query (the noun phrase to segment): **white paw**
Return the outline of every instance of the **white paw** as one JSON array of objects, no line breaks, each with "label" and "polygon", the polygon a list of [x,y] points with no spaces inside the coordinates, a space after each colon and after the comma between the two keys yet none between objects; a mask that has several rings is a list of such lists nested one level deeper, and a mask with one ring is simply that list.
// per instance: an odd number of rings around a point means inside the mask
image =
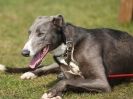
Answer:
[{"label": "white paw", "polygon": [[6,69],[6,67],[4,65],[0,64],[0,71],[5,71]]},{"label": "white paw", "polygon": [[49,94],[46,93],[45,92],[41,98],[42,99],[62,99],[61,96],[57,96],[55,97],[49,98]]},{"label": "white paw", "polygon": [[25,72],[27,73],[22,74],[20,78],[23,79],[33,79],[37,77],[34,73],[30,72]]}]

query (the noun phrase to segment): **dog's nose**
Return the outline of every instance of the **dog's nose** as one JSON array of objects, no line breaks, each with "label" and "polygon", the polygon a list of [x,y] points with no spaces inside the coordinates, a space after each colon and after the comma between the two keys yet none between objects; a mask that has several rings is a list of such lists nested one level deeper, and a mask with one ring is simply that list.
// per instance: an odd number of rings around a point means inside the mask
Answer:
[{"label": "dog's nose", "polygon": [[22,55],[26,57],[29,57],[30,53],[30,51],[28,50],[22,50]]}]

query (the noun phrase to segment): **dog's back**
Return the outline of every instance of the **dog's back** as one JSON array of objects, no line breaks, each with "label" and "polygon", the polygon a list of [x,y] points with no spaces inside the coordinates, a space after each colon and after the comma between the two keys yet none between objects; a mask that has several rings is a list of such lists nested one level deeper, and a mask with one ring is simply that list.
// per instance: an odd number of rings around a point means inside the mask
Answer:
[{"label": "dog's back", "polygon": [[104,28],[100,29],[89,29],[88,32],[89,33],[93,36],[95,41],[99,44],[101,48],[101,52],[103,59],[104,66],[106,66],[105,68],[107,69],[107,73],[109,74],[113,74],[128,73],[133,73],[133,37],[130,35],[128,33],[117,30],[110,29]]}]

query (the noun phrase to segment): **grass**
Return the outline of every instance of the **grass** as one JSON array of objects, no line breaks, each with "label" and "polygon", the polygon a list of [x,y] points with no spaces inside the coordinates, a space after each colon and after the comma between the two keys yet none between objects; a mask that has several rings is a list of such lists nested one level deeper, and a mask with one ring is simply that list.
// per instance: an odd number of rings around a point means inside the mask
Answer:
[{"label": "grass", "polygon": [[[133,23],[124,24],[120,24],[118,21],[119,1],[120,0],[0,0],[0,63],[8,66],[17,67],[24,67],[28,64],[29,58],[25,58],[21,56],[21,50],[27,38],[27,32],[29,27],[37,16],[44,15],[50,15],[63,14],[66,20],[74,24],[84,27],[89,28],[106,27],[123,30],[128,32],[132,34],[133,32]],[[39,99],[43,93],[47,91],[55,82],[56,78],[56,75],[53,75],[43,76],[33,80],[20,80],[20,75],[22,74],[12,74],[12,75],[4,73],[0,73],[0,99]],[[119,99],[133,99],[133,83],[129,83],[131,84],[122,84],[118,86],[115,87],[111,93],[101,94],[96,94],[96,95],[85,93],[79,94],[71,92],[67,92],[64,97],[64,99]],[[48,64],[52,62],[51,56],[49,55],[43,64],[47,63]]]}]

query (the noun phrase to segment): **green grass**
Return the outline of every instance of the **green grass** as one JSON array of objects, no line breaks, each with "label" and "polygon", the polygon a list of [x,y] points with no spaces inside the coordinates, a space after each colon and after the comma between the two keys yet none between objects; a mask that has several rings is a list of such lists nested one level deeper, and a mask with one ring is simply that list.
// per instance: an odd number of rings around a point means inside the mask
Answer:
[{"label": "green grass", "polygon": [[[118,21],[119,1],[120,0],[0,0],[0,63],[8,66],[17,67],[23,67],[27,65],[29,60],[29,58],[25,58],[21,56],[21,50],[27,38],[27,32],[29,27],[37,16],[46,15],[50,15],[63,14],[66,20],[74,24],[84,27],[89,28],[106,27],[123,30],[129,32],[129,33],[133,33],[133,23],[124,24],[120,24]],[[0,99],[39,99],[43,93],[47,91],[55,82],[56,78],[56,75],[53,75],[43,76],[33,80],[20,80],[20,75],[22,74],[12,74],[12,75],[4,73],[0,73]],[[85,93],[80,94],[71,92],[67,92],[64,97],[66,99],[121,99],[133,99],[133,83],[129,83],[131,84],[123,84],[115,87],[111,93],[101,94],[96,94],[96,95]],[[48,64],[52,62],[52,60],[50,56],[48,56],[44,63]]]}]

